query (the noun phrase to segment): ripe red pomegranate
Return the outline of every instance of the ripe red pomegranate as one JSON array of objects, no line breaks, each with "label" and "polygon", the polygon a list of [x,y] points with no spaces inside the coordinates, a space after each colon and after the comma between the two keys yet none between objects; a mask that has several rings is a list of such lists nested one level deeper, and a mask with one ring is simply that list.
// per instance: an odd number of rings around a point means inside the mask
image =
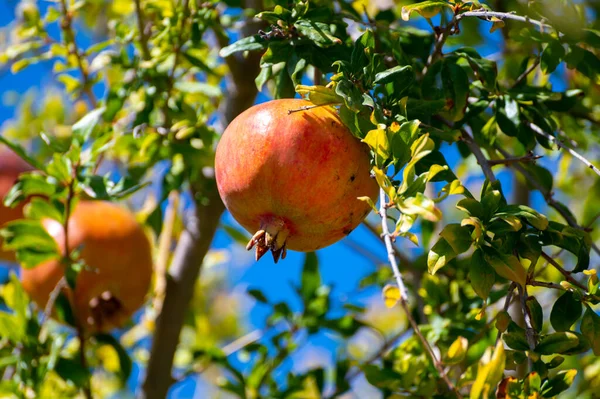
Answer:
[{"label": "ripe red pomegranate", "polygon": [[[69,289],[65,290],[78,321],[89,332],[106,332],[113,328],[122,326],[143,303],[151,282],[152,270],[152,259],[150,243],[142,228],[128,210],[110,202],[81,200],[76,206],[69,220],[69,249],[81,248],[81,257],[89,268],[82,271],[78,274],[74,293]],[[30,269],[23,269],[21,277],[24,289],[40,307],[45,307],[51,293],[64,274],[64,267],[59,260],[52,260]],[[55,220],[45,219],[42,224],[64,251],[64,233],[62,225]]]},{"label": "ripe red pomegranate", "polygon": [[[4,199],[14,184],[21,173],[33,170],[33,168],[7,147],[0,147],[0,228],[5,224],[12,221],[23,218],[23,212],[24,202],[14,208],[10,208],[3,205]],[[16,257],[13,251],[2,251],[2,241],[0,237],[0,260],[4,260],[14,262]]]},{"label": "ripe red pomegranate", "polygon": [[312,251],[332,244],[350,233],[370,211],[370,207],[356,197],[368,196],[375,200],[378,190],[375,180],[370,178],[370,160],[368,148],[353,136],[341,121],[334,108],[326,106],[303,109],[314,105],[308,101],[296,99],[281,99],[250,107],[233,120],[224,132],[216,152],[215,168],[218,190],[227,208],[238,222],[253,235],[247,247],[248,251],[255,246],[257,260],[270,249],[276,262],[287,254],[285,250]]}]

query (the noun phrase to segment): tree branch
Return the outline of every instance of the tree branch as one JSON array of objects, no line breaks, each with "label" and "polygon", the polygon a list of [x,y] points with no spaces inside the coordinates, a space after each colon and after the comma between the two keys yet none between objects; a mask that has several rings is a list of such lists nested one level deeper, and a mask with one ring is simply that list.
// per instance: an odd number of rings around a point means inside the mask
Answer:
[{"label": "tree branch", "polygon": [[146,378],[139,398],[150,399],[161,399],[167,397],[167,392],[172,382],[171,370],[174,356],[178,343],[185,316],[198,278],[203,260],[209,249],[221,215],[224,208],[216,189],[205,193],[206,205],[197,200],[195,213],[187,222],[185,231],[181,234],[166,281],[165,297],[161,312],[156,321],[156,329],[154,334]]},{"label": "tree branch", "polygon": [[148,45],[148,38],[146,34],[145,28],[145,24],[143,11],[141,5],[141,0],[134,0],[137,19],[139,33],[140,35],[139,41],[140,43],[140,47],[142,51],[142,55],[144,60],[148,60],[152,57]]},{"label": "tree branch", "polygon": [[535,352],[536,342],[536,332],[533,326],[529,309],[527,305],[527,301],[528,295],[526,286],[522,286],[517,284],[517,288],[519,292],[521,306],[524,318],[525,328],[526,337],[530,351],[531,352],[528,357],[529,369],[532,370],[533,366],[533,361],[531,357],[531,353]]},{"label": "tree branch", "polygon": [[491,182],[495,182],[497,180],[491,168],[491,165],[483,153],[481,149],[469,134],[465,130],[461,130],[462,134],[462,139],[469,148],[473,154],[476,158],[479,165],[480,165],[483,172],[487,180]]},{"label": "tree branch", "polygon": [[82,90],[86,95],[92,108],[97,108],[97,101],[91,87],[91,80],[81,57],[75,38],[75,34],[72,27],[72,15],[68,8],[66,0],[61,0],[61,7],[62,17],[61,28],[64,34],[66,48],[69,54],[74,56],[76,60],[78,68],[82,76]]},{"label": "tree branch", "polygon": [[381,218],[382,234],[386,247],[389,261],[400,292],[400,297],[399,301],[404,312],[411,325],[412,329],[418,337],[431,360],[439,375],[444,381],[450,390],[454,392],[457,398],[463,398],[459,391],[450,380],[445,371],[442,364],[438,359],[429,343],[423,335],[413,317],[407,301],[408,295],[407,290],[400,272],[397,263],[389,229],[387,223],[387,217],[386,196],[384,190],[380,187],[380,203],[379,214]]},{"label": "tree branch", "polygon": [[534,70],[535,70],[540,63],[541,59],[541,57],[537,56],[539,57],[536,57],[533,63],[517,78],[512,87],[513,88],[514,88],[519,85],[522,81],[526,79],[529,74]]},{"label": "tree branch", "polygon": [[540,29],[547,28],[552,28],[552,26],[546,24],[540,21],[523,16],[517,15],[513,13],[499,12],[490,11],[483,9],[482,10],[470,11],[465,12],[460,14],[456,16],[456,21],[466,17],[493,18],[497,18],[502,20],[507,19],[528,23],[538,26]]},{"label": "tree branch", "polygon": [[532,123],[529,123],[530,128],[536,133],[541,136],[553,142],[557,145],[559,149],[564,149],[587,166],[589,169],[593,170],[596,174],[600,176],[600,170],[583,156],[557,139],[553,136],[545,132],[538,126]]},{"label": "tree branch", "polygon": [[[185,231],[181,234],[168,275],[162,310],[157,320],[145,382],[139,395],[138,399],[162,399],[166,397],[169,388],[173,381],[171,373],[174,357],[184,320],[205,255],[208,251],[224,208],[217,191],[214,178],[205,177],[193,185],[193,195],[196,208],[193,217],[187,221]],[[241,112],[253,104],[257,91],[254,80],[258,73],[260,55],[251,54],[246,58],[229,56],[226,61],[230,68],[231,78],[226,99],[223,103],[221,114],[225,115],[224,122],[229,123]],[[245,23],[242,33],[243,37],[257,31],[256,22]],[[260,4],[252,4],[248,1],[246,6],[256,9],[261,9]]]},{"label": "tree branch", "polygon": [[569,272],[560,266],[554,259],[544,252],[540,253],[544,259],[548,262],[564,276],[568,282],[587,292],[587,287],[582,284],[573,277],[570,272]]},{"label": "tree branch", "polygon": [[521,163],[532,162],[543,157],[540,155],[535,155],[531,152],[526,155],[518,157],[511,157],[502,159],[492,160],[487,161],[490,166],[505,165],[509,165],[515,163]]}]

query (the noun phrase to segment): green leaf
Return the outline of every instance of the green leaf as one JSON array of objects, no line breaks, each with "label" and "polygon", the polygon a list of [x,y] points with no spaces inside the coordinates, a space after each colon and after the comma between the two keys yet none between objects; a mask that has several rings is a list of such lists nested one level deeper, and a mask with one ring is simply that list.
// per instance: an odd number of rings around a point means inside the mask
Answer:
[{"label": "green leaf", "polygon": [[186,51],[181,53],[188,62],[202,71],[210,75],[217,76],[214,70],[210,67],[201,59],[201,55],[197,54],[195,49],[189,49]]},{"label": "green leaf", "polygon": [[547,217],[539,213],[533,209],[524,205],[508,205],[503,207],[502,207],[496,212],[495,216],[511,215],[520,217],[526,219],[528,223],[534,227],[539,230],[545,230],[548,226],[548,221]]},{"label": "green leaf", "polygon": [[452,247],[444,238],[440,238],[436,243],[431,249],[428,254],[427,262],[428,268],[429,273],[433,275],[440,269],[449,263],[453,259],[457,256],[456,252],[454,251]]},{"label": "green leaf", "polygon": [[23,147],[17,144],[11,140],[6,139],[3,135],[0,135],[0,142],[8,147],[21,158],[31,165],[36,169],[42,170],[43,168],[42,164],[38,163],[35,159],[29,156]]},{"label": "green leaf", "polygon": [[89,139],[94,128],[100,120],[106,108],[102,107],[101,108],[95,109],[89,112],[72,126],[72,134],[74,139],[82,146]]},{"label": "green leaf", "polygon": [[513,255],[501,253],[495,249],[490,247],[482,247],[485,259],[495,270],[499,275],[511,281],[513,281],[521,285],[525,285],[526,279],[526,271],[520,262],[518,258]]},{"label": "green leaf", "polygon": [[399,65],[394,67],[378,73],[375,76],[374,84],[384,84],[392,82],[399,82],[408,83],[407,86],[414,80],[414,73],[411,66],[407,65]]},{"label": "green leaf", "polygon": [[521,125],[519,104],[514,99],[507,95],[506,94],[502,100],[496,100],[495,105],[496,112],[495,114],[496,120],[502,132],[509,136],[513,137],[517,136]]},{"label": "green leaf", "polygon": [[237,52],[246,51],[261,50],[267,48],[267,42],[258,35],[253,35],[255,36],[250,36],[237,41],[223,48],[219,51],[219,55],[224,58],[225,58]]},{"label": "green leaf", "polygon": [[4,248],[9,250],[16,251],[17,259],[21,262],[23,267],[29,268],[37,266],[41,262],[58,257],[58,246],[54,240],[43,227],[39,221],[33,220],[18,220],[6,224],[0,231],[0,235],[4,240]]},{"label": "green leaf", "polygon": [[556,333],[548,334],[541,339],[534,352],[544,355],[561,354],[579,345],[579,338],[574,332],[558,332]]},{"label": "green leaf", "polygon": [[468,103],[469,87],[469,79],[467,74],[463,68],[456,63],[456,60],[444,59],[441,72],[441,76],[446,102],[446,107],[445,112],[451,121],[458,121],[464,116]]},{"label": "green leaf", "polygon": [[555,39],[550,41],[544,49],[541,55],[541,66],[544,73],[549,74],[553,72],[562,61],[566,53],[564,48],[560,41]]},{"label": "green leaf", "polygon": [[445,7],[451,10],[452,6],[448,3],[444,1],[437,1],[424,1],[419,3],[406,6],[402,7],[401,16],[404,21],[408,21],[410,19],[410,15],[414,12],[419,13],[422,17],[427,18],[431,18],[435,16],[444,10]]},{"label": "green leaf", "polygon": [[591,242],[589,234],[579,229],[568,226],[555,222],[549,222],[547,229],[540,234],[540,240],[543,245],[553,245],[566,250],[577,256],[577,263],[572,272],[580,272],[589,268],[590,258]]},{"label": "green leaf", "polygon": [[550,316],[550,321],[553,327],[557,331],[568,331],[573,324],[578,320],[582,312],[582,305],[580,301],[576,299],[572,291],[567,291],[559,297],[554,304]]},{"label": "green leaf", "polygon": [[322,284],[317,255],[313,252],[308,252],[305,257],[301,279],[301,286],[300,290],[302,298],[307,302],[316,296],[317,291]]},{"label": "green leaf", "polygon": [[66,184],[70,183],[72,179],[73,166],[71,160],[67,157],[60,154],[55,153],[50,161],[45,168],[46,172],[51,176],[55,178],[60,182]]},{"label": "green leaf", "polygon": [[472,198],[464,198],[457,203],[456,208],[465,212],[470,216],[477,217],[475,218],[483,219],[484,215],[484,208],[480,202]]},{"label": "green leaf", "polygon": [[347,80],[341,80],[336,83],[335,89],[335,93],[343,99],[345,104],[347,108],[355,112],[359,112],[361,108],[363,100],[362,94],[358,88],[354,84]]},{"label": "green leaf", "polygon": [[46,200],[37,197],[30,200],[25,207],[24,211],[25,215],[28,219],[32,219],[41,220],[45,218],[50,218],[57,221],[62,224],[63,216],[63,210],[57,208],[54,204],[49,202]]},{"label": "green leaf", "polygon": [[54,370],[60,377],[66,381],[72,382],[76,386],[81,387],[88,383],[90,377],[90,373],[88,369],[84,367],[77,361],[63,357],[60,357],[57,361]]},{"label": "green leaf", "polygon": [[594,353],[596,356],[600,356],[600,317],[592,308],[588,306],[585,312],[581,321],[580,330],[583,335],[589,340]]},{"label": "green leaf", "polygon": [[71,145],[71,137],[67,137],[61,140],[42,131],[39,134],[40,138],[55,152],[62,153],[66,153],[69,149]]},{"label": "green leaf", "polygon": [[481,249],[477,249],[473,254],[471,259],[469,273],[472,287],[479,297],[483,299],[487,299],[495,281],[495,273],[491,266],[486,262]]},{"label": "green leaf", "polygon": [[600,72],[600,59],[593,53],[578,46],[570,46],[570,52],[566,55],[565,60],[569,68],[576,69],[584,75],[593,80],[595,80]]},{"label": "green leaf", "polygon": [[300,34],[308,39],[320,47],[329,47],[335,44],[340,44],[341,40],[333,35],[330,31],[330,25],[325,23],[306,20],[298,20],[294,25]]},{"label": "green leaf", "polygon": [[502,337],[507,346],[514,350],[521,351],[526,351],[530,350],[527,340],[523,332],[509,332],[502,334]]},{"label": "green leaf", "polygon": [[440,232],[440,236],[444,238],[452,248],[457,255],[468,251],[472,244],[473,240],[469,232],[469,228],[465,226],[464,227],[459,224],[452,223],[445,226],[443,230]]},{"label": "green leaf", "polygon": [[361,71],[364,67],[368,65],[370,61],[370,55],[375,47],[375,37],[373,31],[368,28],[355,42],[352,50],[350,63],[353,71]]},{"label": "green leaf", "polygon": [[31,196],[39,195],[44,197],[48,197],[54,194],[56,189],[55,185],[47,181],[45,176],[42,175],[38,172],[27,172],[21,174],[17,182],[6,195],[4,199],[4,206],[11,207]]},{"label": "green leaf", "polygon": [[542,396],[546,398],[550,398],[554,397],[572,386],[577,373],[577,369],[571,369],[569,370],[559,371],[556,376],[548,380],[543,384],[542,389]]},{"label": "green leaf", "polygon": [[392,390],[400,386],[403,376],[390,368],[380,368],[374,365],[368,365],[368,364],[361,367],[367,381],[372,385],[379,388]]},{"label": "green leaf", "polygon": [[496,62],[483,58],[480,55],[477,51],[471,48],[462,48],[453,52],[455,54],[465,58],[479,79],[488,90],[494,90],[496,85],[497,73],[497,67]]},{"label": "green leaf", "polygon": [[526,301],[526,305],[529,311],[531,318],[533,328],[537,331],[541,331],[543,326],[543,310],[540,304],[537,299],[533,296],[529,296]]}]

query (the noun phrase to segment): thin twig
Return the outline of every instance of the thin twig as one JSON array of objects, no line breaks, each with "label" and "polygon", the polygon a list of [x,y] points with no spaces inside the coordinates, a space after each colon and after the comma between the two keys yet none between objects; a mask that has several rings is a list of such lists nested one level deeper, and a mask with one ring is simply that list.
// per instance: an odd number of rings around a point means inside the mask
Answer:
[{"label": "thin twig", "polygon": [[536,25],[540,28],[552,28],[551,26],[544,23],[540,21],[523,16],[517,15],[513,13],[498,12],[490,11],[483,9],[482,10],[468,11],[460,14],[455,17],[457,21],[463,18],[467,17],[471,17],[496,18],[504,20],[505,19],[509,19],[532,24]]},{"label": "thin twig", "polygon": [[67,287],[67,281],[64,275],[58,282],[50,294],[40,321],[40,328],[50,316],[53,309],[56,301],[59,295],[63,289]]},{"label": "thin twig", "polygon": [[61,28],[64,33],[66,47],[69,54],[74,56],[76,60],[78,68],[82,76],[82,90],[86,95],[90,104],[93,109],[97,108],[97,101],[91,87],[91,80],[81,57],[75,38],[75,34],[72,27],[72,15],[68,8],[66,0],[61,0],[61,8],[63,19],[62,18]]},{"label": "thin twig", "polygon": [[408,297],[408,293],[401,274],[398,267],[392,242],[387,221],[386,195],[384,190],[380,187],[380,203],[379,214],[381,218],[382,234],[383,239],[386,246],[388,259],[392,268],[400,293],[400,298],[406,301]]},{"label": "thin twig", "polygon": [[566,279],[570,283],[587,292],[587,287],[585,286],[574,278],[569,271],[566,270],[555,261],[554,259],[544,252],[541,253],[543,258],[562,274]]},{"label": "thin twig", "polygon": [[425,76],[428,70],[437,58],[442,55],[442,50],[445,43],[447,39],[456,27],[458,22],[458,18],[453,18],[453,20],[441,31],[437,37],[434,48],[431,54],[429,55],[421,74],[421,76]]},{"label": "thin twig", "polygon": [[[534,328],[532,323],[531,314],[527,305],[527,301],[528,295],[526,286],[517,285],[519,293],[522,310],[525,324],[525,329],[526,337],[530,351],[531,352],[535,352],[536,342],[536,332]],[[531,370],[533,366],[533,361],[530,353],[528,357],[529,369]]]},{"label": "thin twig", "polygon": [[469,148],[475,157],[483,172],[487,180],[491,182],[495,182],[496,178],[491,168],[490,162],[486,158],[481,149],[470,135],[465,130],[461,130],[462,134],[462,139]]},{"label": "thin twig", "polygon": [[438,372],[440,376],[445,382],[449,389],[454,392],[457,398],[463,398],[459,391],[450,380],[445,371],[442,364],[438,359],[429,343],[423,335],[413,317],[407,301],[408,293],[401,274],[398,267],[387,222],[386,194],[384,190],[380,187],[380,204],[379,213],[382,221],[381,224],[383,233],[382,235],[387,249],[388,259],[393,271],[400,293],[400,303],[413,330],[420,340],[424,348]]},{"label": "thin twig", "polygon": [[541,57],[536,57],[534,61],[516,80],[512,86],[512,88],[514,88],[519,85],[522,81],[526,79],[529,74],[534,70],[535,70],[540,63],[541,59]]},{"label": "thin twig", "polygon": [[142,51],[142,55],[144,60],[149,60],[151,57],[150,51],[148,45],[148,38],[145,31],[145,26],[143,10],[141,4],[141,0],[134,0],[137,17],[138,28],[140,36],[140,47]]},{"label": "thin twig", "polygon": [[[396,245],[392,245],[397,258],[399,259],[402,266],[404,267],[408,267],[412,268],[412,263],[411,259],[406,256]],[[367,220],[363,220],[363,225],[374,235],[381,240],[381,231],[373,224]]]},{"label": "thin twig", "polygon": [[157,314],[161,311],[166,289],[167,268],[170,256],[173,253],[171,248],[173,236],[173,232],[179,206],[179,195],[178,191],[174,190],[168,195],[168,204],[165,212],[163,225],[158,244],[158,252],[155,267],[155,274],[156,278],[154,291],[155,295],[153,304]]},{"label": "thin twig", "polygon": [[532,123],[529,123],[530,128],[536,133],[541,136],[553,142],[557,145],[559,149],[564,149],[583,163],[590,169],[594,171],[596,174],[600,176],[600,169],[594,165],[583,156],[571,148],[567,146],[562,142],[551,135],[545,132],[538,126]]},{"label": "thin twig", "polygon": [[533,286],[538,286],[542,287],[555,289],[564,291],[566,289],[561,285],[556,283],[540,281],[538,280],[532,280],[527,283],[527,284]]},{"label": "thin twig", "polygon": [[540,155],[535,155],[531,152],[526,155],[517,157],[513,157],[487,161],[490,166],[503,165],[509,165],[515,163],[521,163],[532,162],[543,157]]},{"label": "thin twig", "polygon": [[[569,289],[560,284],[542,281],[536,280],[532,280],[527,283],[527,284],[531,286],[537,286],[554,289],[559,290],[566,291]],[[600,296],[588,293],[587,294],[587,290],[584,296],[584,300],[599,301],[600,303]]]},{"label": "thin twig", "polygon": [[248,345],[257,341],[261,339],[265,332],[264,330],[256,329],[224,346],[222,350],[225,356],[229,356],[239,351]]}]

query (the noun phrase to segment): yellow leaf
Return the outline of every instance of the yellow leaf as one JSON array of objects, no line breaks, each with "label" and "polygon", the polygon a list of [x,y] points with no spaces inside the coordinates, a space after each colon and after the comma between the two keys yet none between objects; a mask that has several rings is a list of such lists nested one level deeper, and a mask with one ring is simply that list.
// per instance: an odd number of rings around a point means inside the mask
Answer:
[{"label": "yellow leaf", "polygon": [[374,129],[369,131],[365,137],[362,141],[371,147],[373,151],[377,156],[376,160],[376,164],[380,166],[384,164],[386,160],[390,157],[390,145],[385,129]]},{"label": "yellow leaf", "polygon": [[301,85],[297,85],[295,88],[296,92],[302,95],[307,97],[309,101],[316,105],[331,105],[343,103],[341,97],[337,95],[333,89],[325,86],[318,86],[320,85],[313,86]]},{"label": "yellow leaf", "polygon": [[395,306],[400,300],[401,298],[401,294],[397,286],[390,285],[386,285],[383,289],[383,297],[385,305],[387,308],[391,308]]},{"label": "yellow leaf", "polygon": [[375,205],[375,204],[371,198],[367,196],[360,196],[362,197],[357,197],[357,199],[368,203],[374,212],[378,213],[379,212]]},{"label": "yellow leaf", "polygon": [[492,20],[492,26],[490,29],[490,33],[492,33],[497,30],[503,28],[505,25],[504,21],[501,19],[494,17],[490,18],[490,20],[491,22]]},{"label": "yellow leaf", "polygon": [[444,363],[451,364],[457,364],[461,362],[465,357],[467,352],[468,346],[468,340],[460,335],[450,346],[448,350],[446,362]]}]

